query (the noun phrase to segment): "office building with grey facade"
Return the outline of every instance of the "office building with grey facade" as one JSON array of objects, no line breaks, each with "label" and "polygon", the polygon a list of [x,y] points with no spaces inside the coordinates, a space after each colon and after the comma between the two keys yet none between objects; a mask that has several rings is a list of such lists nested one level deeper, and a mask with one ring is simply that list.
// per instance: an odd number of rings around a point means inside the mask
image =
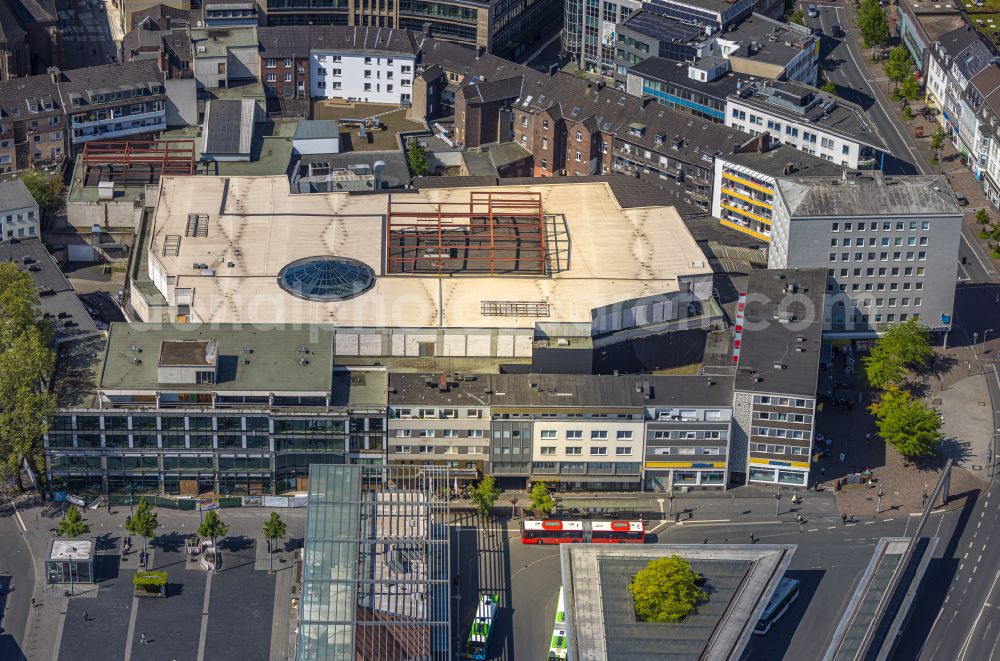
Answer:
[{"label": "office building with grey facade", "polygon": [[870,337],[890,324],[916,318],[929,327],[942,330],[951,328],[963,214],[944,176],[883,176],[880,172],[846,173],[839,177],[784,177],[776,180],[771,229],[770,268],[793,268],[826,264],[827,272],[825,316],[828,336]]}]

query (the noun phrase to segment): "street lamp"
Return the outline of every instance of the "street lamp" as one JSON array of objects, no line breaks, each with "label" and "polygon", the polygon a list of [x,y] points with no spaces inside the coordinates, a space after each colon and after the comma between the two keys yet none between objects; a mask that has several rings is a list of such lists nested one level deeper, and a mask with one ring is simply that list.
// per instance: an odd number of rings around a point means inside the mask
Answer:
[{"label": "street lamp", "polygon": [[509,502],[511,503],[512,507],[512,514],[511,519],[515,518],[515,511],[516,505],[518,502],[518,500],[516,496],[512,496]]},{"label": "street lamp", "polygon": [[877,499],[876,514],[880,513],[880,507],[881,499],[884,494],[883,488],[879,487],[877,494]]},{"label": "street lamp", "polygon": [[777,516],[779,515],[779,511],[781,495],[780,489],[780,487],[776,493],[775,492],[776,507],[776,511],[775,515]]},{"label": "street lamp", "polygon": [[989,333],[994,332],[994,329],[990,328],[991,329],[985,329],[983,335],[983,344],[985,345],[987,342],[987,338]]}]

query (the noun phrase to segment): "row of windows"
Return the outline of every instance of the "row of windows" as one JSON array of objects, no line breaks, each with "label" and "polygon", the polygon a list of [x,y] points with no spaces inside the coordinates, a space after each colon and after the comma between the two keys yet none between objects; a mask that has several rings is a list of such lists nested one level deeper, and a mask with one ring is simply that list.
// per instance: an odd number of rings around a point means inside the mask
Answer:
[{"label": "row of windows", "polygon": [[[920,277],[925,276],[925,267],[920,266],[916,267],[903,267],[902,271],[897,267],[891,267],[891,271],[886,267],[879,267],[877,271],[878,277],[887,277],[885,276],[898,277],[901,273],[907,277],[915,276]],[[849,269],[845,268],[840,268],[839,277],[844,278],[851,276],[856,277],[862,277],[862,269],[858,267],[853,269],[853,274],[849,273]],[[865,269],[864,277],[874,277],[876,274],[875,267],[869,267]],[[835,269],[828,269],[828,277],[832,278],[836,276]],[[919,285],[917,289],[923,289],[923,283],[919,281],[913,284]],[[909,289],[909,283],[903,283],[903,289]],[[889,283],[897,285],[900,283]]]},{"label": "row of windows", "polygon": [[460,430],[454,429],[443,429],[439,430],[429,429],[396,429],[393,435],[398,438],[409,438],[413,436],[420,438],[432,438],[437,436],[439,431],[441,437],[446,438],[466,437],[473,438],[483,438],[485,434],[485,430],[479,429]]},{"label": "row of windows", "polygon": [[773,396],[761,395],[755,395],[753,400],[754,404],[758,404],[780,406],[789,406],[799,408],[811,408],[811,401],[804,399]]},{"label": "row of windows", "polygon": [[[909,221],[881,221],[881,231],[894,231],[917,230],[919,221],[911,220]],[[862,232],[866,231],[866,222],[864,221],[859,221],[855,222],[832,222],[831,231],[836,232],[841,231],[841,226],[845,232],[854,231],[858,231]],[[868,231],[878,231],[880,223],[877,221],[870,221],[867,224]],[[919,230],[929,230],[929,221],[925,220],[919,222]]]},{"label": "row of windows", "polygon": [[767,420],[786,421],[800,423],[811,423],[811,416],[802,414],[793,414],[782,412],[777,412],[755,411],[753,415],[755,419]]},{"label": "row of windows", "polygon": [[721,438],[721,432],[717,431],[705,431],[701,432],[695,431],[678,431],[658,430],[653,432],[652,438],[655,440],[683,439],[695,439],[699,438],[716,440]]},{"label": "row of windows", "polygon": [[656,455],[704,455],[708,456],[719,455],[723,454],[723,449],[719,447],[665,447],[661,448],[653,448],[649,454]]},{"label": "row of windows", "polygon": [[[608,455],[608,448],[605,446],[597,446],[589,448],[590,456],[604,456]],[[630,456],[633,452],[632,448],[628,446],[615,447],[615,455],[620,456]],[[579,446],[571,446],[564,448],[565,455],[583,455],[583,448]],[[541,446],[539,449],[541,455],[555,455],[557,451],[556,446]]]},{"label": "row of windows", "polygon": [[[590,440],[608,440],[609,436],[608,430],[591,430],[590,435]],[[629,441],[633,439],[633,431],[629,430],[617,430],[615,438],[619,441]],[[544,440],[550,440],[558,438],[558,430],[540,430],[540,438]],[[565,435],[566,440],[583,439],[583,430],[566,430]]]},{"label": "row of windows", "polygon": [[[860,252],[853,253],[853,261],[851,252],[843,252],[839,254],[839,262],[864,261],[876,261],[876,252],[871,252],[866,253]],[[926,251],[907,251],[905,254],[905,261],[926,261]],[[901,251],[892,252],[891,260],[895,262],[903,261],[904,257]],[[889,261],[889,251],[883,251],[878,253],[878,261]],[[832,252],[829,255],[829,262],[834,263],[838,262],[838,253]]]},{"label": "row of windows", "polygon": [[803,447],[776,445],[760,443],[756,443],[750,442],[750,450],[753,452],[758,452],[770,454],[787,454],[797,456],[809,456],[809,448]]},{"label": "row of windows", "polygon": [[[408,419],[408,418],[429,419],[454,419],[459,417],[459,409],[450,408],[446,409],[435,409],[431,408],[423,409],[399,408],[390,409],[390,417]],[[466,409],[463,414],[464,417],[474,419],[482,419],[484,415],[482,409]]]},{"label": "row of windows", "polygon": [[486,454],[487,447],[483,446],[453,447],[443,448],[439,446],[427,445],[420,445],[416,446],[406,445],[395,445],[391,448],[393,452],[401,454],[432,454],[439,450],[443,450],[442,454]]},{"label": "row of windows", "polygon": [[[884,247],[892,246],[903,246],[904,237],[898,236],[894,237],[882,236],[879,244]],[[928,236],[917,237],[913,236],[905,237],[906,242],[905,245],[911,247],[928,245]],[[851,247],[851,238],[846,237],[841,239],[833,238],[831,240],[830,247],[836,247],[840,245],[843,247]],[[857,247],[862,247],[866,244],[864,237],[856,237],[853,244]],[[868,247],[875,247],[877,242],[877,237],[868,237]]]},{"label": "row of windows", "polygon": [[753,435],[764,436],[769,436],[779,438],[789,438],[797,440],[805,440],[807,436],[806,432],[799,430],[788,430],[780,428],[758,427],[753,427]]}]

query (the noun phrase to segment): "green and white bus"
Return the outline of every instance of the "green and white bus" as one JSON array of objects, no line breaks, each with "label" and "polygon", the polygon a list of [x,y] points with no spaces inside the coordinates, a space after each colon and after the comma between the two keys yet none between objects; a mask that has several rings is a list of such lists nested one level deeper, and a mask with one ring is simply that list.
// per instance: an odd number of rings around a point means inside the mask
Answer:
[{"label": "green and white bus", "polygon": [[486,661],[490,638],[495,623],[498,606],[499,594],[481,594],[475,618],[472,625],[467,642],[466,653],[468,658],[477,661]]},{"label": "green and white bus", "polygon": [[558,599],[556,616],[549,649],[547,657],[547,661],[564,661],[567,657],[567,637],[566,627],[563,589],[560,588]]},{"label": "green and white bus", "polygon": [[787,611],[790,604],[796,600],[799,594],[799,581],[794,579],[782,578],[767,605],[753,632],[760,635],[766,634],[774,623]]}]

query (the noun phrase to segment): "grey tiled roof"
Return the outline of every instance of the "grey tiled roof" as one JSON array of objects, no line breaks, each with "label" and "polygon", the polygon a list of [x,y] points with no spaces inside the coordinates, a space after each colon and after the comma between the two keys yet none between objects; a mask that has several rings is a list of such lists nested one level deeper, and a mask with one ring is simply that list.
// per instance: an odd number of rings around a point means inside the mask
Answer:
[{"label": "grey tiled roof", "polygon": [[309,38],[310,32],[307,27],[299,26],[277,26],[275,27],[262,27],[258,29],[258,36],[260,44],[262,57],[279,58],[299,56],[309,56]]},{"label": "grey tiled roof", "polygon": [[414,55],[418,51],[416,34],[405,30],[375,27],[321,26],[311,26],[309,30],[309,46],[316,50],[322,49],[379,53],[394,53]]},{"label": "grey tiled roof", "polygon": [[[751,139],[751,135],[740,130],[693,116],[657,103],[650,103],[645,108],[629,114],[628,123],[643,124],[646,128],[643,136],[632,135],[626,130],[619,131],[617,137],[622,140],[659,152],[670,153],[684,161],[692,163],[704,161],[709,167],[715,155],[731,153],[735,145],[741,144]],[[671,147],[671,139],[676,137],[683,139],[678,150]],[[657,134],[662,134],[665,138],[661,145],[656,144]]]},{"label": "grey tiled roof", "polygon": [[501,100],[517,98],[521,94],[524,78],[521,74],[513,77],[496,80],[488,80],[467,85],[462,88],[462,92],[469,103],[487,103]]},{"label": "grey tiled roof", "polygon": [[[163,84],[164,76],[159,70],[155,61],[137,61],[133,62],[116,63],[69,70],[60,72],[57,78],[58,82],[54,82],[49,74],[32,76],[0,82],[0,117],[6,120],[44,117],[61,114],[64,105],[69,113],[73,111],[70,99],[70,94],[80,94],[85,100],[81,109],[91,107],[87,96],[90,92],[104,90],[112,91],[131,86],[154,83]],[[54,106],[52,110],[29,114],[27,100],[52,98]]]}]

